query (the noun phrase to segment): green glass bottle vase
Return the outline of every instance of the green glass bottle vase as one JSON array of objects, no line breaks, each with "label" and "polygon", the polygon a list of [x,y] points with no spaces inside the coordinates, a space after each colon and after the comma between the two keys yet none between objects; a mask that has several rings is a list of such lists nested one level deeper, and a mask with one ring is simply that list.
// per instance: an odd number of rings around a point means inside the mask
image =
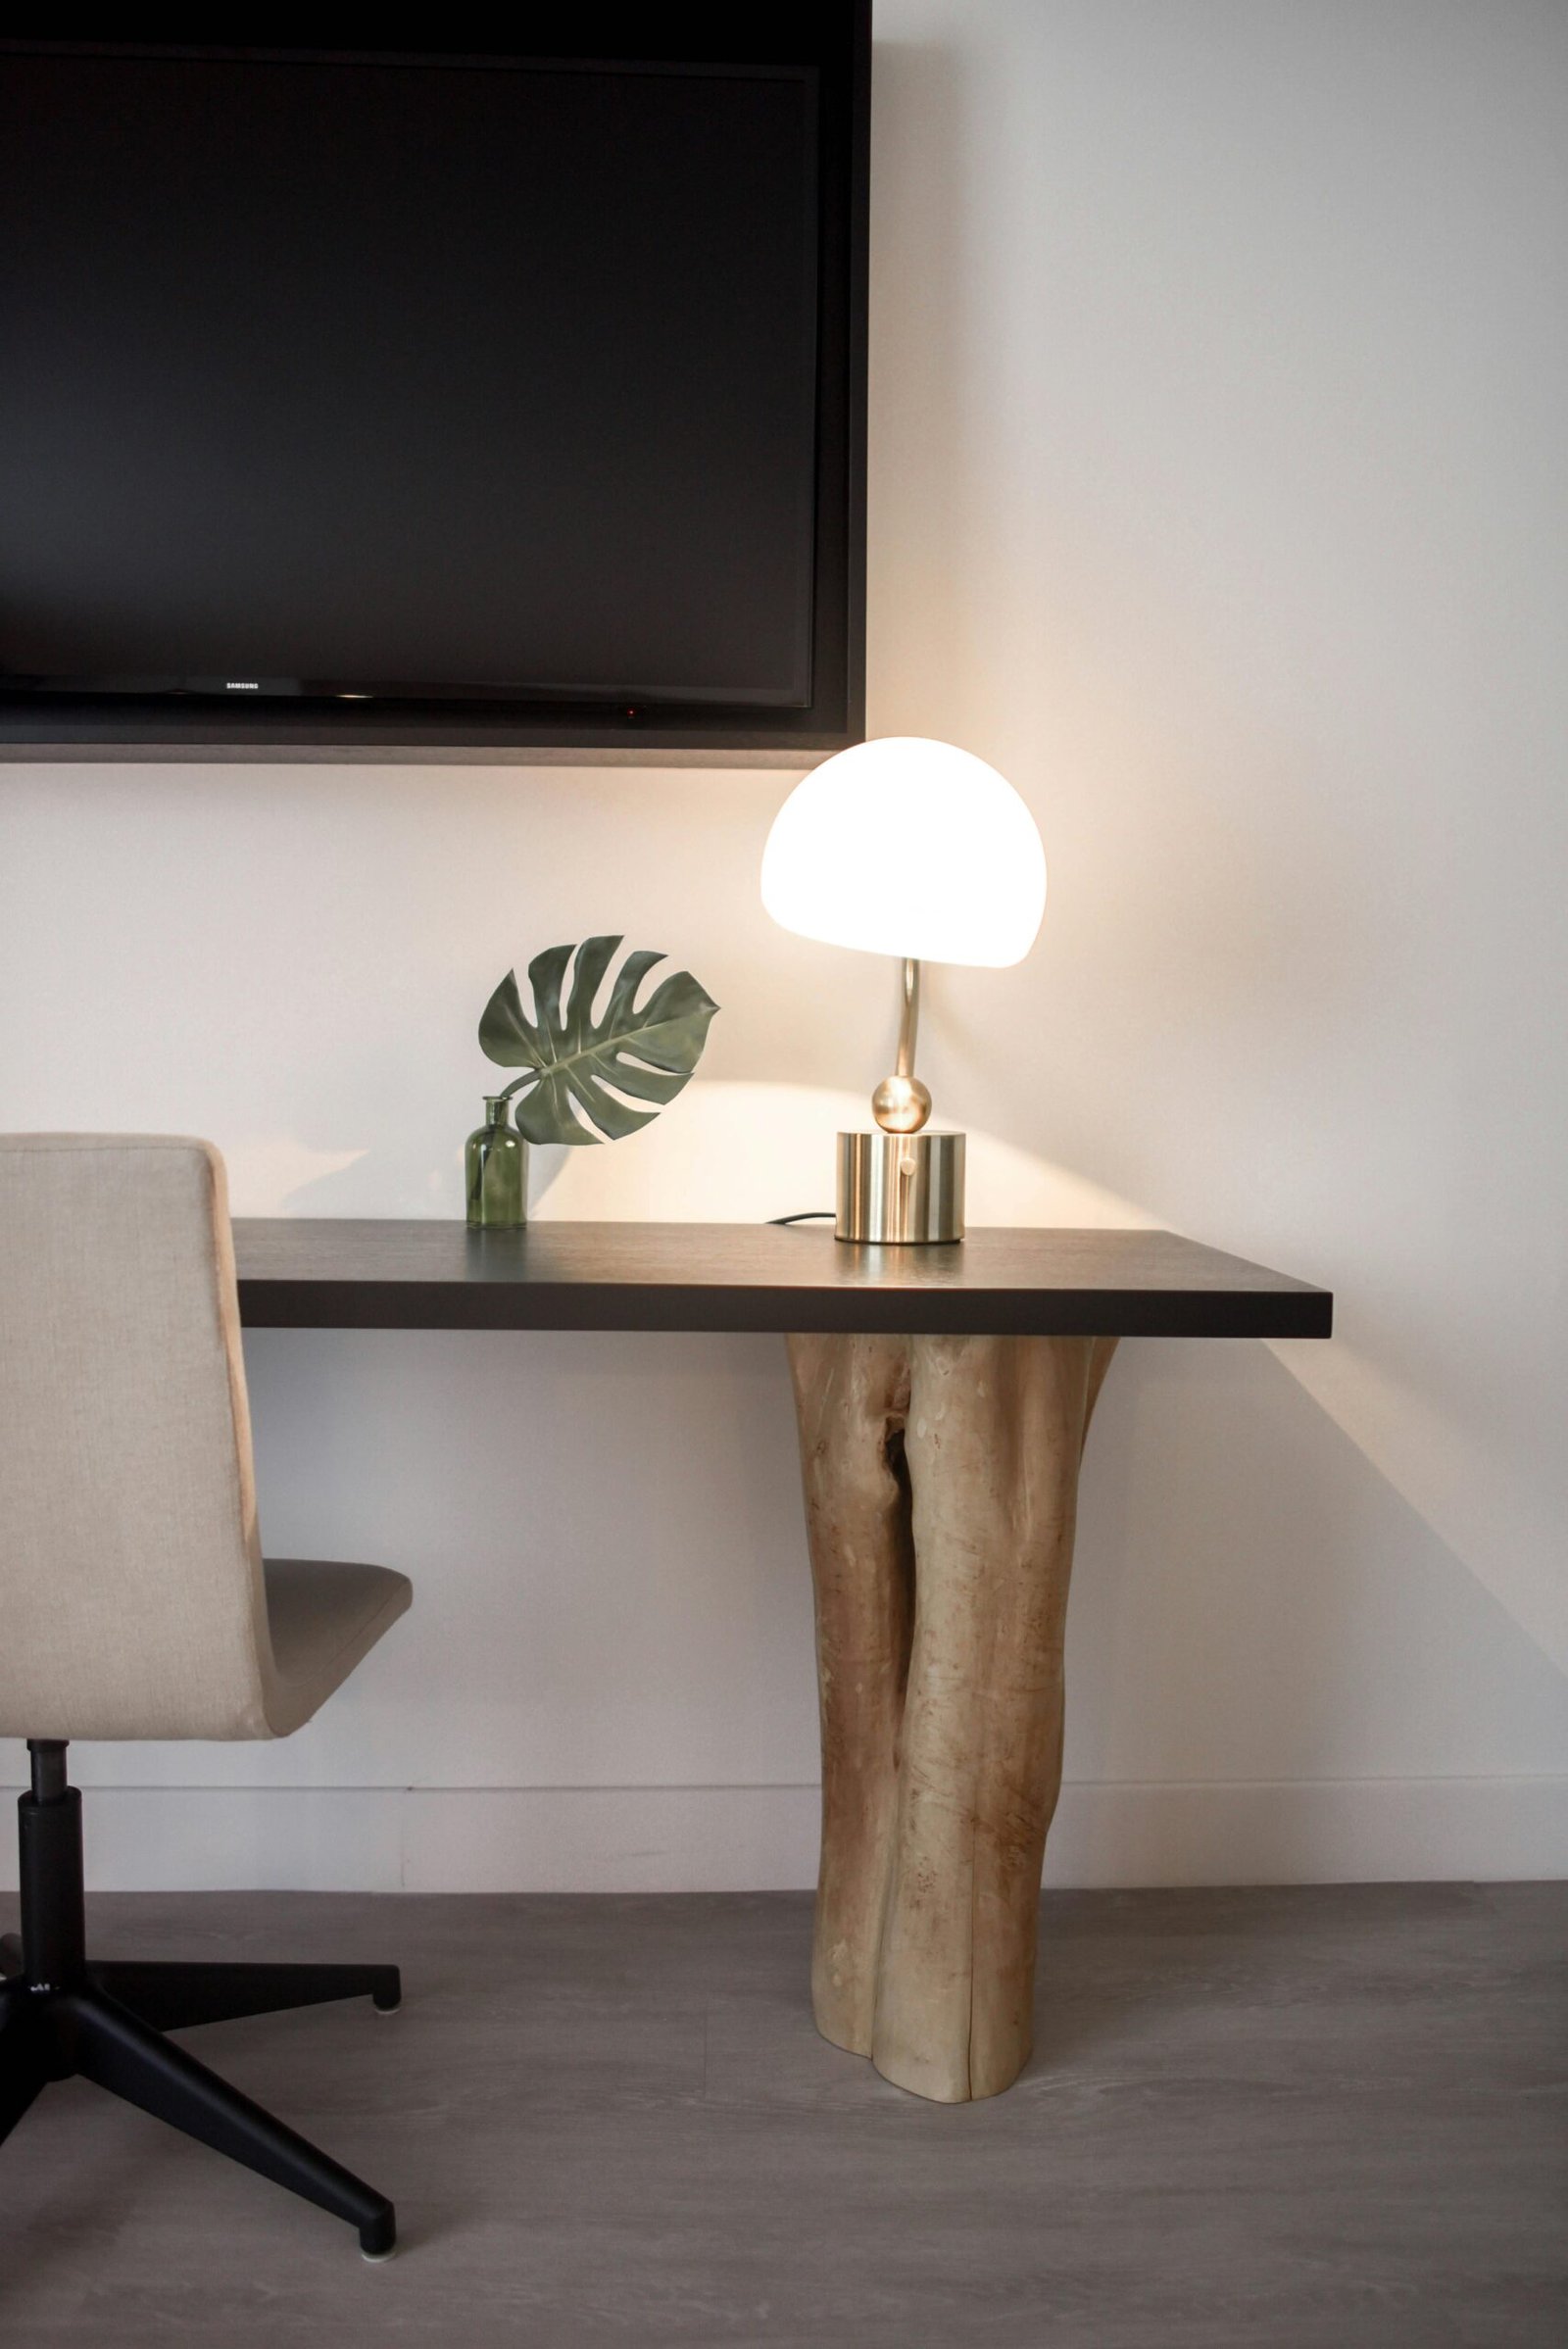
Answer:
[{"label": "green glass bottle vase", "polygon": [[485,1097],[486,1122],[468,1137],[466,1147],[466,1220],[469,1227],[490,1229],[522,1227],[526,1222],[527,1143],[510,1122],[510,1104],[506,1096]]}]

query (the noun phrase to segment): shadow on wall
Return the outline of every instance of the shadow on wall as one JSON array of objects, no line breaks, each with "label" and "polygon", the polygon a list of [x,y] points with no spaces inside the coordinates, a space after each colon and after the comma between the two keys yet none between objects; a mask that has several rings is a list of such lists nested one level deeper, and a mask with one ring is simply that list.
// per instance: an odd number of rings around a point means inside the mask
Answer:
[{"label": "shadow on wall", "polygon": [[[261,1331],[249,1341],[267,1541],[275,1550],[371,1555],[415,1573],[420,1592],[411,1631],[293,1740],[202,1752],[204,1784],[452,1786],[805,1786],[815,1775],[808,1597],[783,1348],[768,1339],[423,1333]],[[1444,1811],[1408,1785],[1568,1771],[1568,1729],[1556,1675],[1505,1612],[1279,1363],[1254,1345],[1163,1341],[1127,1344],[1107,1384],[1088,1454],[1069,1626],[1067,1776],[1073,1787],[1051,1849],[1053,1882],[1250,1881],[1379,1872],[1392,1802],[1436,1825],[1429,1872],[1446,1873]],[[136,1785],[183,1784],[190,1748],[138,1748]],[[95,1784],[114,1779],[110,1754],[85,1761]]]},{"label": "shadow on wall", "polygon": [[[1092,1786],[1154,1780],[1173,1792],[1169,1833],[1213,1835],[1216,1814],[1183,1816],[1178,1790],[1203,1781],[1258,1786],[1257,1855],[1284,1881],[1317,1874],[1323,1808],[1293,1808],[1266,1784],[1443,1780],[1568,1770],[1568,1721],[1558,1670],[1449,1544],[1268,1348],[1216,1342],[1166,1341],[1124,1345],[1104,1391],[1086,1456],[1070,1622],[1067,1778]],[[1223,1881],[1223,1852],[1188,1848],[1131,1854],[1122,1882],[1181,1881],[1189,1861],[1202,1870],[1192,1881]],[[1056,1854],[1059,1882],[1091,1882],[1103,1855],[1090,1848]],[[1234,1820],[1238,1862],[1245,1882],[1247,1821]]]}]

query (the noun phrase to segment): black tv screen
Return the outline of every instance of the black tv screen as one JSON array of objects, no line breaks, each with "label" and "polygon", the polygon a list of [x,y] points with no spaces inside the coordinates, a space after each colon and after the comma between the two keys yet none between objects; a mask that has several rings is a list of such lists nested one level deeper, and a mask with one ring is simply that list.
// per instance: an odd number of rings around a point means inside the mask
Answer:
[{"label": "black tv screen", "polygon": [[439,724],[442,712],[546,740],[638,724],[796,739],[855,732],[853,400],[846,396],[845,242],[844,126],[833,115],[832,58],[767,53],[756,56],[372,55],[11,43],[0,55],[0,686],[14,707],[147,710],[222,719]]}]

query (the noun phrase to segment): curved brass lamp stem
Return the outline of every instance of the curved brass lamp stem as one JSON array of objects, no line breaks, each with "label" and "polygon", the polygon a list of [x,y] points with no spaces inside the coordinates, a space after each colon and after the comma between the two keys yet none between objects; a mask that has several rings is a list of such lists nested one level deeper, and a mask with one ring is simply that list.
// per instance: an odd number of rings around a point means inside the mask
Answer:
[{"label": "curved brass lamp stem", "polygon": [[903,1006],[895,1073],[901,1077],[911,1078],[913,1074],[919,1011],[920,965],[917,959],[905,957],[903,969]]}]

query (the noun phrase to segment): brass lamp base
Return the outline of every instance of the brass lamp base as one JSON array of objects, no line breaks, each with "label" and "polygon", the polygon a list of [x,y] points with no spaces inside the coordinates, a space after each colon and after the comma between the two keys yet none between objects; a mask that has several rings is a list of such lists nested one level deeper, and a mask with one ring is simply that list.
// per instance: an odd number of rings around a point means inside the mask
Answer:
[{"label": "brass lamp base", "polygon": [[841,1241],[895,1245],[953,1243],[964,1238],[965,1134],[958,1132],[897,1133],[880,1130],[838,1133],[835,1237]]}]

